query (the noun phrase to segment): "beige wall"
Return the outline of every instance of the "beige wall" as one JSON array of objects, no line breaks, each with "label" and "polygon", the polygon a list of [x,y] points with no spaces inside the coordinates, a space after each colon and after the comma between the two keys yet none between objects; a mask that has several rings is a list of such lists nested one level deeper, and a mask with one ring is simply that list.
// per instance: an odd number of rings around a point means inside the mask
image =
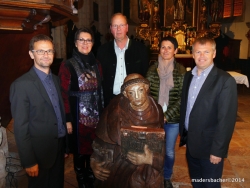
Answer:
[{"label": "beige wall", "polygon": [[[107,32],[109,32],[109,24],[110,18],[113,13],[114,8],[113,7],[113,0],[84,0],[83,6],[82,8],[78,10],[78,20],[76,23],[77,27],[79,28],[83,26],[87,27],[91,27],[92,25],[96,25],[95,26],[99,32],[103,35],[102,40],[101,42],[104,43],[105,41],[104,37]],[[99,21],[94,21],[93,8],[93,2],[95,2],[98,4],[99,12]]]},{"label": "beige wall", "polygon": [[221,28],[223,33],[224,33],[230,37],[236,39],[241,39],[240,54],[240,58],[243,59],[247,59],[248,57],[248,40],[246,36],[245,36],[249,29],[246,25],[246,22],[250,22],[250,2],[249,0],[245,0],[245,3],[243,13],[244,15],[240,18],[234,19],[232,23],[224,23]]},{"label": "beige wall", "polygon": [[[73,21],[77,27],[78,28],[85,27],[89,27],[89,29],[92,25],[96,25],[95,26],[99,32],[103,35],[101,38],[101,42],[104,43],[105,41],[105,34],[110,31],[109,30],[109,24],[110,18],[113,13],[114,8],[113,7],[113,0],[83,0],[83,4],[81,8],[78,10],[77,19]],[[54,43],[55,43],[56,54],[55,58],[61,58],[66,59],[66,40],[65,25],[61,25],[63,26],[58,26],[54,28],[51,30]],[[99,9],[99,21],[94,21],[93,8],[93,2],[97,2]]]},{"label": "beige wall", "polygon": [[54,43],[56,51],[55,56],[55,58],[61,58],[66,59],[66,39],[65,26],[63,25],[61,26],[56,27],[51,30],[51,34],[53,38]]}]

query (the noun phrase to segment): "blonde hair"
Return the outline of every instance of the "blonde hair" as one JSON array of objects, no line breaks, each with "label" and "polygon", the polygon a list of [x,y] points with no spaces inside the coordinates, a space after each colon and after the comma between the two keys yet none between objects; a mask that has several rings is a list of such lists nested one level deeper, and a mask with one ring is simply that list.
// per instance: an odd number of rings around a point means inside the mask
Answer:
[{"label": "blonde hair", "polygon": [[196,39],[192,45],[192,52],[194,50],[194,46],[197,44],[199,44],[203,45],[207,43],[210,43],[212,45],[212,49],[215,50],[216,50],[216,44],[214,40],[214,39],[206,37],[199,37],[201,38],[196,38]]}]

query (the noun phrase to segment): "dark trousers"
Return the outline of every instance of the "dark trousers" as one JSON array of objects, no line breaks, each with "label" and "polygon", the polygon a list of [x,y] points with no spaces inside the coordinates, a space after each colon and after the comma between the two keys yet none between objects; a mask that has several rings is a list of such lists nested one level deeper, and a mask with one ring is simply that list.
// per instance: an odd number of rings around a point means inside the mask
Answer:
[{"label": "dark trousers", "polygon": [[63,188],[64,186],[64,156],[65,152],[64,147],[65,138],[59,138],[58,141],[58,151],[56,159],[54,165],[50,168],[48,169],[44,169],[38,165],[39,171],[38,176],[36,177],[32,177],[28,176],[29,184],[28,188]]},{"label": "dark trousers", "polygon": [[81,188],[93,188],[93,184],[95,179],[94,175],[90,166],[90,155],[88,155],[74,154],[73,157],[74,164],[74,168],[76,175],[76,176],[78,183],[78,187]]},{"label": "dark trousers", "polygon": [[212,164],[209,159],[203,159],[193,158],[190,154],[188,150],[188,146],[187,145],[186,154],[188,164],[189,172],[193,187],[196,188],[220,188],[221,186],[220,179],[222,176],[223,166],[224,162],[222,158],[222,161],[218,164]]}]

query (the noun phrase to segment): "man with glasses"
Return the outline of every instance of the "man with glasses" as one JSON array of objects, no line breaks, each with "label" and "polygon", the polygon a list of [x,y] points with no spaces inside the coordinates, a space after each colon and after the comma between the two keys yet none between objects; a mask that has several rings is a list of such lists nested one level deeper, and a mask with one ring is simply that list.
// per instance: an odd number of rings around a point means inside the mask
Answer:
[{"label": "man with glasses", "polygon": [[119,94],[121,86],[125,77],[129,74],[134,73],[138,73],[145,76],[148,68],[148,54],[145,45],[140,42],[134,40],[130,40],[127,35],[128,29],[127,17],[120,13],[117,13],[112,16],[110,26],[110,30],[114,37],[114,41],[111,41],[101,46],[98,50],[97,54],[97,58],[102,65],[103,79],[103,87],[104,101],[104,105],[107,106],[110,101],[114,96]]},{"label": "man with glasses", "polygon": [[29,185],[30,188],[49,188],[47,187],[59,188],[63,187],[64,181],[64,167],[65,141],[66,131],[64,109],[63,102],[60,91],[59,79],[51,73],[50,67],[53,61],[54,53],[54,46],[52,41],[47,35],[37,35],[32,38],[29,45],[29,55],[34,61],[34,66],[26,73],[13,82],[10,89],[11,110],[14,121],[14,129],[15,137],[22,166],[24,167],[28,175]]}]

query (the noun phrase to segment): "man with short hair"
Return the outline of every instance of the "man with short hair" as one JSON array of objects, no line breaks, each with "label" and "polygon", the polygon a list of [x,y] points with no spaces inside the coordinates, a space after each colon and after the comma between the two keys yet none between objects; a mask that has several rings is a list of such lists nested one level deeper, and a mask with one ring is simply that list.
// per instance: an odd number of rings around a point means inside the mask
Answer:
[{"label": "man with short hair", "polygon": [[111,99],[116,95],[120,94],[120,88],[122,84],[125,77],[129,74],[134,73],[138,73],[145,76],[147,71],[149,62],[147,50],[145,45],[135,40],[130,40],[127,35],[128,29],[128,25],[126,17],[122,13],[117,13],[112,16],[110,25],[110,29],[115,39],[105,44],[98,49],[97,56],[97,60],[101,63],[102,67],[103,77],[103,87],[104,101],[104,105],[107,106]]},{"label": "man with short hair", "polygon": [[[161,106],[155,102],[153,98],[148,95],[149,89],[149,84],[148,80],[138,74],[130,74],[125,79],[121,89],[121,94],[112,99],[110,103],[105,109],[97,126],[96,133],[97,137],[92,145],[94,152],[91,157],[91,166],[97,180],[97,187],[101,188],[112,187],[123,188],[134,187],[163,188],[163,168],[165,152],[164,132],[163,127],[163,112]],[[123,153],[122,129],[133,127],[139,129],[145,126],[145,130],[162,131],[162,141],[158,136],[148,144],[142,144],[141,152],[131,151],[137,148],[139,140],[135,142],[131,142],[134,147],[130,147],[127,153]],[[154,147],[158,148],[160,150],[154,150]],[[144,137],[142,133],[141,137]]]},{"label": "man with short hair", "polygon": [[54,53],[54,46],[52,41],[47,35],[36,35],[31,39],[29,47],[29,55],[34,61],[34,66],[26,73],[20,77],[11,84],[10,92],[11,110],[14,121],[14,130],[18,151],[22,166],[24,167],[28,175],[29,184],[29,188],[62,188],[64,184],[64,155],[66,151],[65,143],[66,131],[63,101],[61,95],[60,90],[59,79],[51,73],[50,67],[53,61]]},{"label": "man with short hair", "polygon": [[[180,131],[181,139],[180,146],[186,144],[186,155],[191,179],[194,180],[192,184],[194,188],[201,188],[205,187],[210,188],[221,188],[220,182],[215,181],[211,182],[205,180],[218,179],[222,178],[223,164],[223,159],[227,156],[229,145],[233,132],[236,120],[237,112],[237,87],[235,79],[226,72],[215,67],[213,60],[216,54],[216,45],[214,40],[206,37],[202,37],[196,39],[192,47],[193,57],[195,61],[196,65],[192,71],[187,72],[184,78],[181,103],[181,108]],[[203,178],[205,182],[194,182]]]}]

